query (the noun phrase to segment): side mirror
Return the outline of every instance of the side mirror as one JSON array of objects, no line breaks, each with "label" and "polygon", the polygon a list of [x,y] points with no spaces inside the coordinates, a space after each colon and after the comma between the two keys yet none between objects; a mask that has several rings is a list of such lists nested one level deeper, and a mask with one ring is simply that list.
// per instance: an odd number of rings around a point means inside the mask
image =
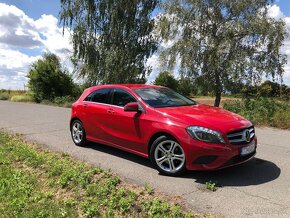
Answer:
[{"label": "side mirror", "polygon": [[124,106],[124,111],[127,112],[139,112],[140,110],[139,111],[139,106],[136,102],[132,102],[127,104]]}]

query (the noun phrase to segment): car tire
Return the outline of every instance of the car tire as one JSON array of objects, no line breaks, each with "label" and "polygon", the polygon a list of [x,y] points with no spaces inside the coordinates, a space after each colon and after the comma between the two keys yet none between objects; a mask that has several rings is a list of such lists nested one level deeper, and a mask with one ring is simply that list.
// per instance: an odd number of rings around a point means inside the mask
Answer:
[{"label": "car tire", "polygon": [[87,142],[86,138],[86,134],[85,129],[81,121],[79,120],[74,120],[71,125],[71,135],[72,139],[75,144],[75,145],[83,147],[86,146]]},{"label": "car tire", "polygon": [[186,167],[185,154],[183,149],[179,143],[172,137],[168,135],[163,135],[154,140],[150,149],[150,157],[151,161],[153,164],[161,174],[171,176],[178,176],[184,173],[186,169]]}]

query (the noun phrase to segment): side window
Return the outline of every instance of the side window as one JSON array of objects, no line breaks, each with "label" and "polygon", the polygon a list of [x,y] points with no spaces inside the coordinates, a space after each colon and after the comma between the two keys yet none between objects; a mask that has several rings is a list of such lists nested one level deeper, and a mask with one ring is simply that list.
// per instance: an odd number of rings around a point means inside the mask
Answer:
[{"label": "side window", "polygon": [[132,102],[136,102],[135,98],[129,93],[121,89],[115,89],[113,94],[112,103],[114,105],[122,107],[126,105],[128,103]]},{"label": "side window", "polygon": [[102,103],[107,103],[107,100],[109,95],[110,89],[106,88],[107,89],[100,89],[93,92],[87,96],[84,100],[84,101],[88,101]]}]

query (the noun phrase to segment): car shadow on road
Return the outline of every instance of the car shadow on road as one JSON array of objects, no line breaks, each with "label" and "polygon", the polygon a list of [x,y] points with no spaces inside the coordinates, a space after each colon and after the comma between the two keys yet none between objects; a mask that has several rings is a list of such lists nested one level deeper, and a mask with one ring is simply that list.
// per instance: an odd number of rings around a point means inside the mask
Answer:
[{"label": "car shadow on road", "polygon": [[223,187],[224,186],[244,186],[257,185],[273,181],[279,177],[281,173],[281,169],[274,163],[270,161],[265,160],[258,158],[253,158],[253,159],[241,165],[215,171],[191,171],[184,175],[184,178],[194,179],[196,183],[204,184],[210,181],[215,182],[219,186]]},{"label": "car shadow on road", "polygon": [[[207,182],[211,181],[216,183],[220,186],[244,186],[257,185],[265,183],[272,181],[276,179],[280,176],[281,170],[276,164],[270,161],[265,160],[258,158],[253,158],[253,159],[241,165],[215,171],[189,171],[184,174],[185,175],[179,176],[185,179],[193,179],[195,183],[204,184]],[[128,152],[112,147],[101,144],[91,142],[85,147],[98,151],[119,157],[128,160],[132,162],[155,170],[149,159],[144,158]]]},{"label": "car shadow on road", "polygon": [[90,142],[87,146],[86,144],[86,148],[90,148],[94,150],[95,150],[112,155],[125,159],[138,164],[141,165],[151,168],[154,168],[151,163],[149,159],[131,153],[121,150],[120,149],[105,145],[92,142]]}]

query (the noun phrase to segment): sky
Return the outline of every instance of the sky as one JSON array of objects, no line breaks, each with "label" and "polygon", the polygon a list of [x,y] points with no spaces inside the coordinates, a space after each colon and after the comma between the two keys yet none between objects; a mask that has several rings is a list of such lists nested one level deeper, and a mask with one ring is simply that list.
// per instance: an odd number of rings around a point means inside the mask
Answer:
[{"label": "sky", "polygon": [[[72,71],[72,66],[70,62],[70,57],[72,53],[72,45],[70,41],[70,34],[69,30],[64,30],[64,34],[58,19],[58,15],[60,10],[60,0],[0,0],[0,89],[23,89],[27,83],[27,72],[32,63],[39,59],[44,52],[51,52],[56,54],[60,57],[62,65]],[[276,0],[269,10],[269,16],[278,19],[284,19],[290,35],[290,4],[289,0]],[[282,53],[287,55],[288,64],[285,67],[284,83],[290,86],[290,38],[288,38],[281,49]],[[149,83],[153,81],[158,74],[160,70],[158,62],[158,55],[156,53],[148,59],[146,64],[152,67],[152,72],[148,79]],[[177,70],[174,75],[178,77]]]}]

